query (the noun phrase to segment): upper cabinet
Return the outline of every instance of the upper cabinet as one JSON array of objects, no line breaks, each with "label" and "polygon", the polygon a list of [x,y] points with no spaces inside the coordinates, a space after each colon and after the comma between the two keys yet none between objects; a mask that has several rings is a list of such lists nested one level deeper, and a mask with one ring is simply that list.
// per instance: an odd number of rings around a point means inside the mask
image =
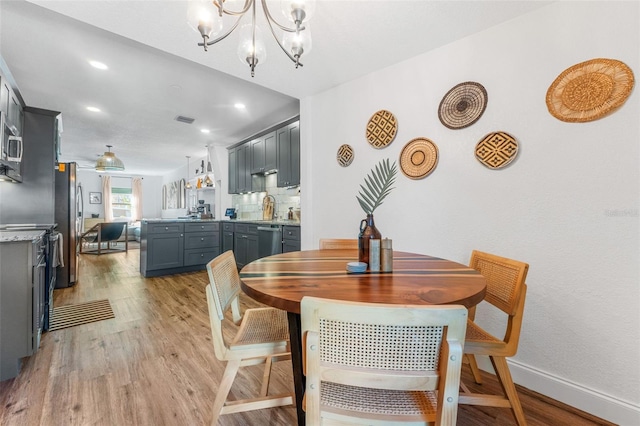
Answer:
[{"label": "upper cabinet", "polygon": [[270,172],[277,169],[277,157],[276,136],[276,132],[274,131],[265,135],[250,142],[249,143],[251,147],[251,174],[258,174]]},{"label": "upper cabinet", "polygon": [[277,187],[285,187],[299,185],[300,179],[300,151],[299,122],[296,121],[233,148],[229,148],[229,163],[228,167],[229,175],[228,193],[232,194],[265,191],[265,174],[277,171]]},{"label": "upper cabinet", "polygon": [[277,178],[277,187],[284,187],[295,186],[300,184],[300,145],[299,122],[294,122],[280,129],[276,132],[277,142],[277,165],[278,169]]}]

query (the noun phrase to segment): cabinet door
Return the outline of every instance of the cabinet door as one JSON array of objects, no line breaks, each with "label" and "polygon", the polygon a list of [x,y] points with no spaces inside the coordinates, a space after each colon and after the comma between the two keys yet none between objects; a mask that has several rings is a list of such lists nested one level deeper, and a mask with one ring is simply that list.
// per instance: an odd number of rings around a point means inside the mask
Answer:
[{"label": "cabinet door", "polygon": [[274,131],[264,136],[265,157],[264,166],[264,171],[267,172],[277,169],[277,153],[276,132]]},{"label": "cabinet door", "polygon": [[247,251],[246,264],[258,259],[259,258],[258,241],[258,235],[247,235]]},{"label": "cabinet door", "polygon": [[248,263],[248,258],[247,254],[248,246],[248,235],[235,233],[234,238],[234,253],[236,261],[238,268],[241,268]]},{"label": "cabinet door", "polygon": [[237,156],[237,148],[229,149],[228,156],[229,160],[228,167],[228,177],[229,181],[228,188],[228,194],[234,194],[238,193],[237,186],[238,179]]},{"label": "cabinet door", "polygon": [[7,115],[9,111],[9,99],[10,87],[6,79],[2,78],[0,82],[0,111]]},{"label": "cabinet door", "polygon": [[277,137],[277,166],[278,170],[277,175],[277,187],[284,187],[289,185],[287,183],[290,179],[290,162],[289,139],[289,134],[286,127],[278,129],[276,133]]},{"label": "cabinet door", "polygon": [[234,232],[226,231],[224,233],[223,231],[222,242],[222,252],[225,252],[229,250],[234,250]]},{"label": "cabinet door", "polygon": [[300,185],[300,140],[299,123],[297,122],[288,126],[289,137],[290,157],[290,178],[289,185]]},{"label": "cabinet door", "polygon": [[263,138],[260,138],[250,142],[249,141],[251,153],[251,174],[259,173],[263,173],[265,170],[265,144]]},{"label": "cabinet door", "polygon": [[240,193],[249,192],[251,184],[250,163],[250,144],[248,143],[238,147],[237,160],[237,192]]},{"label": "cabinet door", "polygon": [[277,158],[278,166],[277,187],[285,187],[299,185],[300,181],[300,150],[299,127],[299,122],[295,122],[277,131]]},{"label": "cabinet door", "polygon": [[285,253],[296,251],[300,251],[301,247],[300,241],[292,240],[283,240],[283,246],[282,250],[284,254]]},{"label": "cabinet door", "polygon": [[184,241],[183,234],[179,233],[166,233],[162,234],[151,234],[147,236],[147,257],[147,270],[182,267],[184,258]]},{"label": "cabinet door", "polygon": [[9,101],[7,119],[7,123],[17,135],[21,135],[22,123],[22,107],[15,94],[12,90],[9,94]]}]

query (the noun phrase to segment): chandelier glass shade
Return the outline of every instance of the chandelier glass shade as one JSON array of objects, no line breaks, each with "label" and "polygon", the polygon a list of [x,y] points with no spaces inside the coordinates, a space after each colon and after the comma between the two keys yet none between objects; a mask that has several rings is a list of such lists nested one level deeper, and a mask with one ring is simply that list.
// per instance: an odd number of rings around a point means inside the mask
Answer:
[{"label": "chandelier glass shade", "polygon": [[98,158],[96,162],[95,169],[97,171],[120,171],[124,170],[124,164],[120,159],[116,157],[114,153],[110,151],[112,145],[107,145],[108,151]]},{"label": "chandelier glass shade", "polygon": [[[265,62],[267,58],[266,50],[260,29],[256,23],[256,4],[260,3],[268,27],[274,39],[282,50],[294,64],[296,68],[303,65],[300,60],[303,54],[308,54],[311,50],[311,34],[308,21],[315,12],[315,0],[281,0],[281,11],[291,26],[286,26],[279,23],[273,16],[267,5],[267,0],[188,0],[187,21],[190,27],[202,37],[202,42],[197,44],[203,47],[206,52],[208,47],[226,38],[238,27],[242,18],[246,15],[250,15],[251,21],[240,26],[240,40],[237,52],[241,62],[249,65],[252,78],[255,74],[255,67]],[[224,15],[235,17],[235,21],[225,29]],[[283,33],[280,38],[276,29]]]}]

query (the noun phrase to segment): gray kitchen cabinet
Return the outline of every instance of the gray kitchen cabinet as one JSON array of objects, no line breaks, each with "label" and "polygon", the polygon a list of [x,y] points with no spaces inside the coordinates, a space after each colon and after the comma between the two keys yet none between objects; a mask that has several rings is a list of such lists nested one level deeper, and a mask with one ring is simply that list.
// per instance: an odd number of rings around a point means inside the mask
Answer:
[{"label": "gray kitchen cabinet", "polygon": [[236,223],[234,227],[234,253],[237,265],[239,269],[243,267],[247,264],[259,258],[258,249],[258,239],[257,224],[249,223]]},{"label": "gray kitchen cabinet", "polygon": [[222,252],[225,252],[229,250],[234,250],[234,223],[222,222]]},{"label": "gray kitchen cabinet", "polygon": [[205,266],[211,260],[220,254],[220,232],[219,223],[215,222],[208,222],[204,223],[186,223],[184,236],[184,266],[189,266],[198,265]]},{"label": "gray kitchen cabinet", "polygon": [[[184,258],[184,223],[167,223],[165,224],[153,224],[146,226],[145,238],[146,260],[145,271],[140,271],[146,276],[146,272],[156,270],[163,269],[178,268],[183,266]],[[145,223],[141,230],[141,236],[145,230]],[[143,245],[141,237],[141,250]]]},{"label": "gray kitchen cabinet", "polygon": [[236,163],[237,161],[237,186],[236,184],[237,193],[243,193],[248,192],[251,184],[250,173],[247,169],[248,165],[247,164],[247,159],[250,158],[250,143],[246,143],[236,148],[237,154]]},{"label": "gray kitchen cabinet", "polygon": [[263,174],[277,169],[277,155],[276,132],[273,131],[250,142],[251,150],[251,174]]},{"label": "gray kitchen cabinet", "polygon": [[277,166],[278,170],[277,177],[277,187],[284,187],[295,186],[300,184],[300,145],[299,122],[295,122],[277,130],[276,134],[277,142]]},{"label": "gray kitchen cabinet", "polygon": [[229,150],[228,173],[229,184],[228,187],[228,194],[238,194],[238,177],[237,156],[238,148],[233,148]]},{"label": "gray kitchen cabinet", "polygon": [[300,226],[292,226],[284,225],[283,228],[283,241],[282,252],[284,253],[296,251],[300,251],[301,249]]},{"label": "gray kitchen cabinet", "polygon": [[220,236],[220,221],[142,221],[141,228],[140,261],[140,271],[144,277],[150,277],[201,270],[205,268],[206,264],[221,253]]},{"label": "gray kitchen cabinet", "polygon": [[45,271],[46,265],[44,253],[43,231],[37,231],[31,236],[19,240],[0,243],[0,381],[12,378],[19,374],[21,358],[34,354],[39,348],[44,317]]}]

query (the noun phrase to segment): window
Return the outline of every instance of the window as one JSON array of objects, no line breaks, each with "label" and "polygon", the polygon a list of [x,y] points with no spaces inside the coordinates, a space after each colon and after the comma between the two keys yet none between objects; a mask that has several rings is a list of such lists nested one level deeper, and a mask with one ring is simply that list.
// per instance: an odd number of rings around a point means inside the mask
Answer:
[{"label": "window", "polygon": [[130,220],[132,216],[132,188],[120,188],[112,187],[111,193],[112,195],[112,212],[114,220],[119,219],[125,219]]}]

